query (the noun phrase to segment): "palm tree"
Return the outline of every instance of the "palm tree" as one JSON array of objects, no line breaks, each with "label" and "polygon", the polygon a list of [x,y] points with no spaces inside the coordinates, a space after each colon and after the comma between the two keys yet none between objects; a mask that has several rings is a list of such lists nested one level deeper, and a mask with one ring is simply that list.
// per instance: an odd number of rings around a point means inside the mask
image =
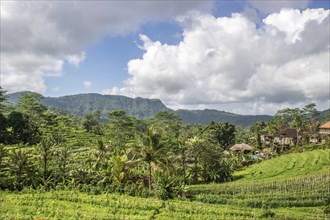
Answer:
[{"label": "palm tree", "polygon": [[10,151],[9,158],[10,159],[9,164],[9,168],[10,174],[13,178],[14,186],[16,189],[20,190],[24,187],[24,182],[27,182],[31,174],[31,172],[30,174],[32,164],[31,163],[30,159],[31,157],[27,152],[20,149],[18,149]]},{"label": "palm tree", "polygon": [[146,162],[148,165],[148,170],[149,174],[148,181],[149,189],[149,193],[151,193],[151,187],[152,177],[153,167],[155,171],[160,166],[166,167],[163,165],[167,164],[167,155],[168,151],[167,144],[168,142],[162,140],[162,131],[159,129],[155,129],[154,127],[150,127],[147,131],[145,135],[139,138],[135,142],[135,146],[136,150],[140,153],[142,161]]},{"label": "palm tree", "polygon": [[122,156],[114,155],[111,158],[111,179],[116,183],[120,185],[124,184],[126,181],[132,169],[139,164],[141,160],[140,159],[134,160],[130,160],[127,155],[125,152]]}]

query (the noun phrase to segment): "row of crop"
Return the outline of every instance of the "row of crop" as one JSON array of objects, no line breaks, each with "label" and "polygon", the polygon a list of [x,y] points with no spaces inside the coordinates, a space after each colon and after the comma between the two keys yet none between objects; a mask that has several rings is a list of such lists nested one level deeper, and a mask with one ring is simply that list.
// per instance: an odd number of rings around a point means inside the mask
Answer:
[{"label": "row of crop", "polygon": [[11,193],[1,192],[0,213],[0,219],[9,219],[18,217],[20,219],[28,219],[37,217],[44,218],[69,219],[149,219],[154,215],[157,209],[161,206],[162,202],[155,199],[147,199],[130,197],[118,195],[105,195],[95,196],[74,192],[64,191],[66,192],[31,192],[27,193]]},{"label": "row of crop", "polygon": [[201,194],[199,193],[208,194],[219,194],[221,195],[226,194],[235,195],[233,194],[267,193],[271,193],[275,194],[282,193],[303,193],[320,192],[322,193],[330,191],[330,184],[329,186],[330,178],[330,173],[325,173],[313,175],[308,175],[301,177],[297,177],[283,180],[275,181],[267,181],[269,180],[241,183],[235,183],[219,184],[197,185],[191,186],[190,189],[192,195]]},{"label": "row of crop", "polygon": [[225,204],[238,206],[243,207],[249,207],[256,208],[269,207],[273,208],[282,207],[310,207],[325,206],[328,202],[327,198],[329,195],[322,197],[318,196],[314,196],[310,197],[308,196],[302,197],[298,195],[295,196],[291,195],[280,197],[281,196],[273,197],[270,196],[266,197],[262,195],[256,195],[252,194],[246,197],[238,196],[227,197],[223,196],[208,194],[199,194],[192,199],[198,201],[205,203],[216,204]]},{"label": "row of crop", "polygon": [[256,218],[261,215],[261,210],[257,209],[244,209],[236,207],[225,205],[204,204],[198,202],[176,201],[170,201],[166,202],[164,208],[160,210],[160,214],[157,215],[157,219],[217,219],[247,219]]},{"label": "row of crop", "polygon": [[304,219],[327,219],[327,215],[318,207],[306,208],[307,207],[278,208],[274,208],[270,207],[265,204],[261,207],[251,207],[247,208],[236,205],[210,204],[197,202],[177,201],[168,201],[165,205],[160,211],[156,219],[168,220],[173,219],[232,219],[295,219],[299,220]]},{"label": "row of crop", "polygon": [[90,195],[74,191],[53,191],[49,192],[37,191],[31,191],[19,193],[0,192],[0,219],[165,219],[249,219],[269,219],[273,218],[278,219],[323,219],[326,217],[322,212],[321,207],[308,208],[304,207],[300,208],[295,207],[276,208],[265,202],[258,205],[252,205],[258,200],[247,200],[251,206],[244,206],[238,203],[234,205],[213,204],[203,203],[196,201],[189,201],[175,200],[163,201],[151,198],[140,198],[114,194]]},{"label": "row of crop", "polygon": [[285,207],[324,207],[329,205],[330,191],[330,176],[329,172],[324,174],[311,175],[303,177],[295,178],[279,181],[264,181],[234,184],[223,184],[201,185],[197,185],[192,187],[190,192],[191,200],[212,204],[217,204],[230,205],[249,208],[257,208],[268,207],[272,208]]},{"label": "row of crop", "polygon": [[264,161],[260,164],[255,164],[241,171],[235,173],[233,177],[237,178],[237,182],[242,182],[274,178],[278,179],[282,178],[284,179],[290,177],[325,171],[328,170],[330,162],[330,149],[324,149],[322,150],[317,150],[309,152],[304,152],[292,154],[282,155],[278,157],[268,161]]}]

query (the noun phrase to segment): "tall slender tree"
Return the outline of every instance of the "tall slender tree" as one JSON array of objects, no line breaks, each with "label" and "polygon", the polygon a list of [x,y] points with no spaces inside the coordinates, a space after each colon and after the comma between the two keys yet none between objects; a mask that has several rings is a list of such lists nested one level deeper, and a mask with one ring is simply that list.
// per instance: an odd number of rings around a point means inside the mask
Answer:
[{"label": "tall slender tree", "polygon": [[6,92],[0,85],[0,114],[3,113],[6,106],[6,101],[7,99]]},{"label": "tall slender tree", "polygon": [[154,167],[155,169],[160,167],[161,166],[164,168],[167,161],[168,152],[167,141],[162,139],[162,131],[161,129],[157,129],[153,127],[150,127],[147,131],[145,135],[139,138],[138,139],[135,143],[135,149],[141,156],[142,161],[146,162],[148,166],[148,179],[149,193],[151,193],[152,176],[153,168]]},{"label": "tall slender tree", "polygon": [[256,146],[257,144],[258,148],[261,148],[262,147],[261,138],[261,134],[262,130],[266,127],[266,125],[263,121],[261,122],[257,122],[251,126],[250,130],[255,134],[256,142]]}]

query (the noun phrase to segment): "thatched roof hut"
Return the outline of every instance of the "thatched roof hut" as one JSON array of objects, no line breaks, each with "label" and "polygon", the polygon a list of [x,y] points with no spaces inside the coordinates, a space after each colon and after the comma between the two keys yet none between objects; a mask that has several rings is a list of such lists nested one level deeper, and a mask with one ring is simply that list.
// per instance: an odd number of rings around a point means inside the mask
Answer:
[{"label": "thatched roof hut", "polygon": [[249,145],[244,143],[240,144],[236,144],[231,147],[230,150],[235,151],[251,151],[252,149],[253,148]]}]

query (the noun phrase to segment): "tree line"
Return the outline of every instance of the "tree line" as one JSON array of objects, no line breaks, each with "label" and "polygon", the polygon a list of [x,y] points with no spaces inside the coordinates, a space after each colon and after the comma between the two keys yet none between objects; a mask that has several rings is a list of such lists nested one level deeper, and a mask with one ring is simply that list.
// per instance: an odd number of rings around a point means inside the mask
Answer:
[{"label": "tree line", "polygon": [[121,110],[112,111],[108,113],[108,122],[104,123],[100,121],[100,111],[86,114],[81,118],[74,116],[60,114],[53,110],[49,109],[40,103],[42,97],[37,94],[24,94],[15,105],[9,105],[6,101],[5,91],[1,90],[0,109],[1,130],[0,141],[0,185],[1,189],[21,190],[25,187],[37,188],[42,186],[48,189],[59,187],[77,187],[87,191],[112,191],[127,192],[140,195],[151,195],[156,194],[163,198],[184,193],[186,185],[197,183],[222,182],[230,179],[234,164],[231,158],[222,152],[235,142],[235,126],[228,123],[211,123],[207,126],[183,124],[177,115],[167,112],[159,112],[151,120],[140,120],[127,114]]},{"label": "tree line", "polygon": [[315,103],[308,105],[301,111],[288,109],[279,111],[277,115],[269,123],[259,122],[248,128],[236,127],[229,123],[223,123],[211,122],[207,125],[183,124],[177,114],[166,112],[159,112],[152,118],[148,120],[143,120],[127,115],[125,111],[117,110],[108,112],[108,122],[101,122],[100,118],[101,112],[97,111],[86,114],[82,117],[64,114],[59,111],[50,109],[40,103],[42,96],[35,94],[23,94],[15,106],[6,102],[6,92],[0,88],[0,189],[21,190],[26,187],[51,189],[64,188],[77,188],[88,193],[115,192],[124,192],[133,195],[145,196],[156,195],[164,199],[176,196],[186,196],[187,185],[192,184],[229,181],[234,170],[242,165],[240,157],[224,153],[235,143],[248,143],[260,149],[264,147],[260,141],[260,132],[266,130],[279,129],[280,126],[287,125],[295,126],[300,135],[316,123]]}]

